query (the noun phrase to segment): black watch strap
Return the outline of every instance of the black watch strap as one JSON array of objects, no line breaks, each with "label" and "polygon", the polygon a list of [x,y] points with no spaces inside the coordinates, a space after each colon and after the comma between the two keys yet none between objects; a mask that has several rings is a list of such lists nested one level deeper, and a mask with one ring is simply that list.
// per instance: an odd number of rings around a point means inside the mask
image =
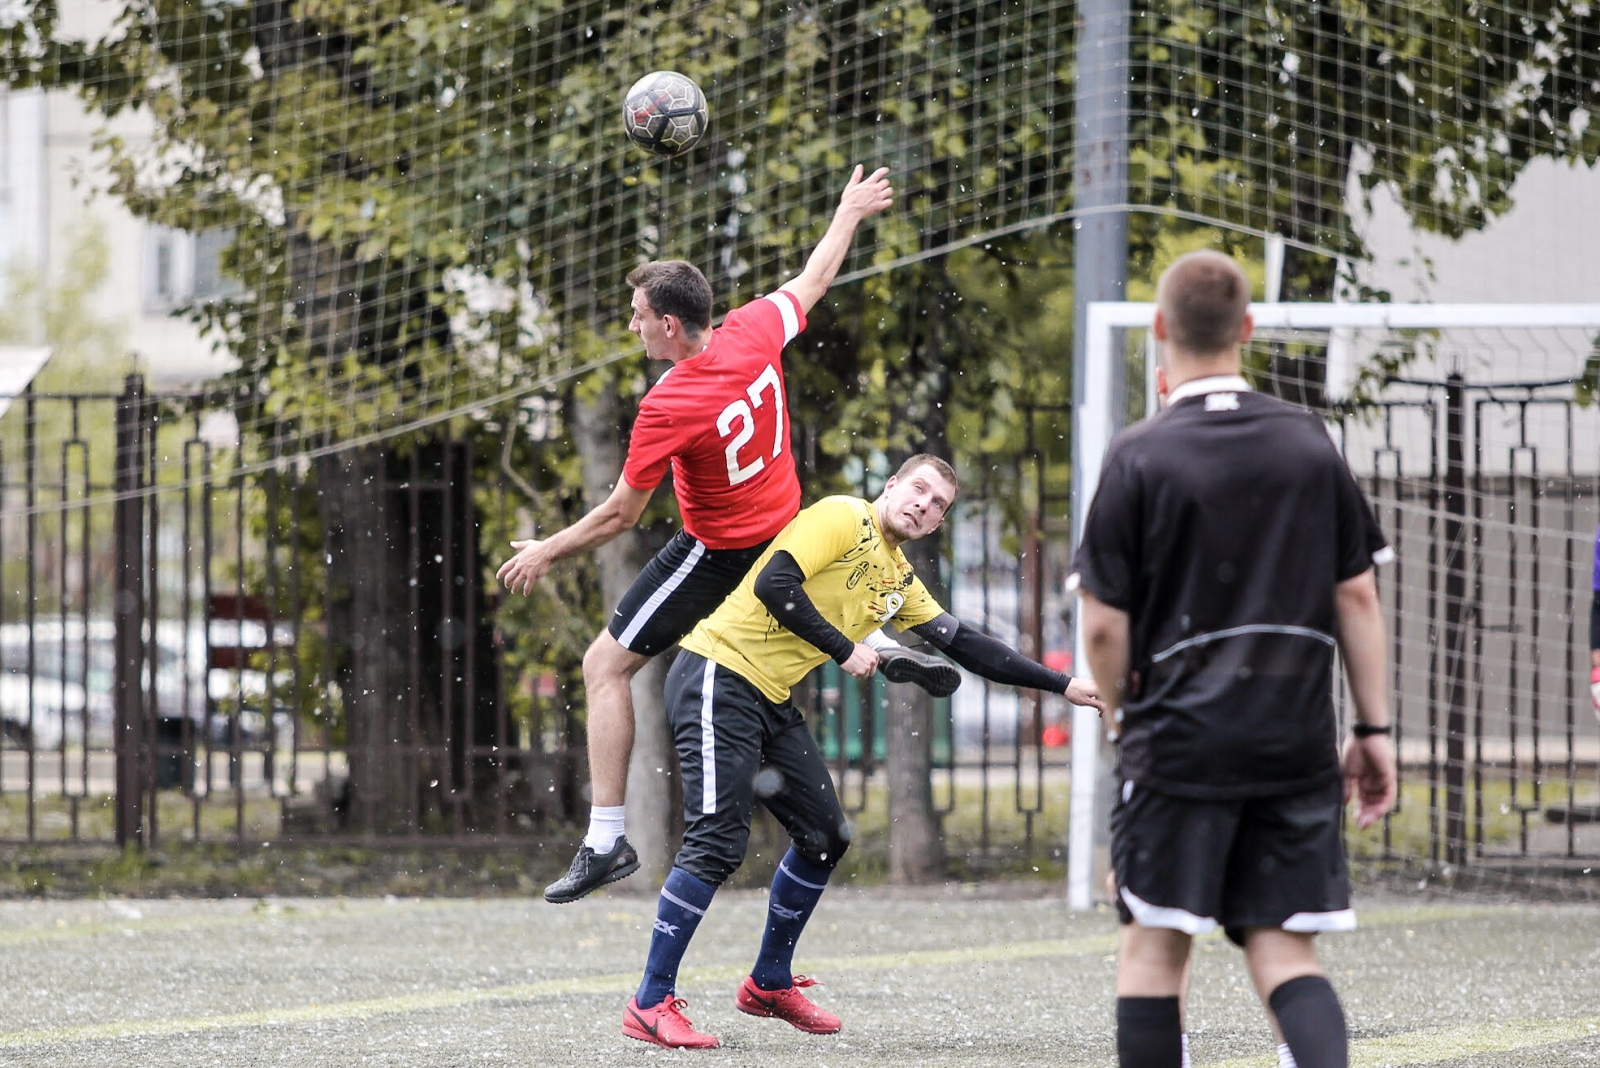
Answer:
[{"label": "black watch strap", "polygon": [[1387,735],[1392,734],[1392,726],[1388,724],[1376,725],[1359,722],[1354,722],[1351,728],[1353,734],[1358,738],[1363,738],[1378,735]]}]

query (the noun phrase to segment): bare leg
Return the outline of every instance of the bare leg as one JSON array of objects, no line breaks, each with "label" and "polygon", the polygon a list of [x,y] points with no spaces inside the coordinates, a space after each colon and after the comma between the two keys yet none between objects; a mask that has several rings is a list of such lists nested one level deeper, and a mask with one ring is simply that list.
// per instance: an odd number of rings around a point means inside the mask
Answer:
[{"label": "bare leg", "polygon": [[585,653],[583,671],[588,704],[588,757],[591,786],[591,803],[597,807],[622,806],[625,800],[628,765],[634,738],[634,711],[630,685],[635,675],[650,658],[625,650],[608,631],[602,631]]},{"label": "bare leg", "polygon": [[[1272,991],[1285,982],[1306,975],[1325,976],[1316,954],[1313,935],[1285,931],[1273,928],[1253,928],[1246,933],[1245,955],[1247,966],[1259,996],[1265,1006]],[[1274,1033],[1279,1035],[1277,1021],[1272,1019]]]},{"label": "bare leg", "polygon": [[1138,924],[1124,924],[1120,929],[1116,979],[1116,994],[1120,997],[1180,997],[1183,993],[1192,938],[1182,931],[1164,928],[1145,927]]},{"label": "bare leg", "polygon": [[1273,992],[1295,980],[1308,980],[1321,985],[1311,992],[1315,1002],[1311,1009],[1311,1037],[1307,1037],[1307,1011],[1303,1006],[1296,1010],[1296,1032],[1304,1053],[1308,1043],[1319,1063],[1330,1065],[1348,1064],[1346,1027],[1342,1011],[1316,955],[1313,935],[1264,928],[1247,931],[1245,942],[1246,963],[1278,1043],[1280,1065],[1296,1065],[1296,1058],[1285,1035],[1286,1029],[1274,1007]]},{"label": "bare leg", "polygon": [[597,888],[624,878],[639,868],[638,855],[623,833],[627,772],[634,736],[634,713],[631,695],[631,679],[650,658],[625,650],[608,632],[602,632],[586,652],[583,667],[589,707],[588,726],[588,755],[591,779],[591,807],[588,831],[565,876],[545,888],[544,899],[557,904],[575,901]]},{"label": "bare leg", "polygon": [[1116,980],[1117,1051],[1120,1068],[1178,1068],[1185,1060],[1181,999],[1183,995],[1192,937],[1178,930],[1126,924],[1120,930]]},{"label": "bare leg", "polygon": [[[1179,1013],[1183,1053],[1182,1068],[1190,1068],[1191,1062],[1188,1046],[1188,1036],[1186,1027],[1188,995],[1192,980],[1193,959],[1191,953],[1185,952],[1178,991]],[[1104,889],[1107,898],[1115,902],[1118,894],[1114,871],[1108,871],[1105,878]]]}]

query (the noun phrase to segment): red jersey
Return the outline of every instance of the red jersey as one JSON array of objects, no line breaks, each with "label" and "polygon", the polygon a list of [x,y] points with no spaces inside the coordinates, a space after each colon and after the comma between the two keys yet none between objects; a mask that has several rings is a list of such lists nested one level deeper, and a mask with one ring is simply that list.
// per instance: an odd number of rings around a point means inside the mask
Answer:
[{"label": "red jersey", "polygon": [[674,365],[644,396],[631,437],[622,477],[635,490],[652,490],[660,483],[670,462],[684,530],[713,550],[753,547],[777,534],[799,510],[801,491],[790,445],[781,351],[805,326],[804,315],[793,295],[781,290],[730,312],[701,352]]}]

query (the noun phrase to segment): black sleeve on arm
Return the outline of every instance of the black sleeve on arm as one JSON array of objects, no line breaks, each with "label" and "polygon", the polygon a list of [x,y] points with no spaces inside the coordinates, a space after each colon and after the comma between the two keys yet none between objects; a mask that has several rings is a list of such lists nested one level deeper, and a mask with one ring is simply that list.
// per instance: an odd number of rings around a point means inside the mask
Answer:
[{"label": "black sleeve on arm", "polygon": [[822,616],[803,588],[804,574],[796,560],[787,551],[777,550],[757,576],[754,586],[755,595],[782,626],[841,664],[853,653],[855,643]]},{"label": "black sleeve on arm", "polygon": [[1600,591],[1596,591],[1592,603],[1590,617],[1590,651],[1600,650]]},{"label": "black sleeve on arm", "polygon": [[966,625],[948,613],[943,613],[933,620],[910,629],[941,650],[960,666],[992,682],[1056,693],[1065,693],[1072,676],[1045,667],[1002,642],[983,633],[974,626]]}]

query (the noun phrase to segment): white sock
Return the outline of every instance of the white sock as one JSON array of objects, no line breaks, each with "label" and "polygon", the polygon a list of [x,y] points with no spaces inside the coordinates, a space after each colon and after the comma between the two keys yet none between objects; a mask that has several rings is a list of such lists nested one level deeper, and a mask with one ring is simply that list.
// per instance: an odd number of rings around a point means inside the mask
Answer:
[{"label": "white sock", "polygon": [[863,644],[881,653],[887,650],[897,650],[903,648],[902,644],[887,636],[881,628],[864,637]]},{"label": "white sock", "polygon": [[1189,1046],[1189,1037],[1186,1031],[1181,1034],[1181,1068],[1192,1068],[1192,1064]]},{"label": "white sock", "polygon": [[625,805],[603,807],[591,806],[589,827],[584,839],[584,844],[597,853],[609,852],[624,832],[624,821]]},{"label": "white sock", "polygon": [[1280,1043],[1277,1047],[1279,1068],[1298,1068],[1297,1063],[1289,1047],[1286,1043]]}]

